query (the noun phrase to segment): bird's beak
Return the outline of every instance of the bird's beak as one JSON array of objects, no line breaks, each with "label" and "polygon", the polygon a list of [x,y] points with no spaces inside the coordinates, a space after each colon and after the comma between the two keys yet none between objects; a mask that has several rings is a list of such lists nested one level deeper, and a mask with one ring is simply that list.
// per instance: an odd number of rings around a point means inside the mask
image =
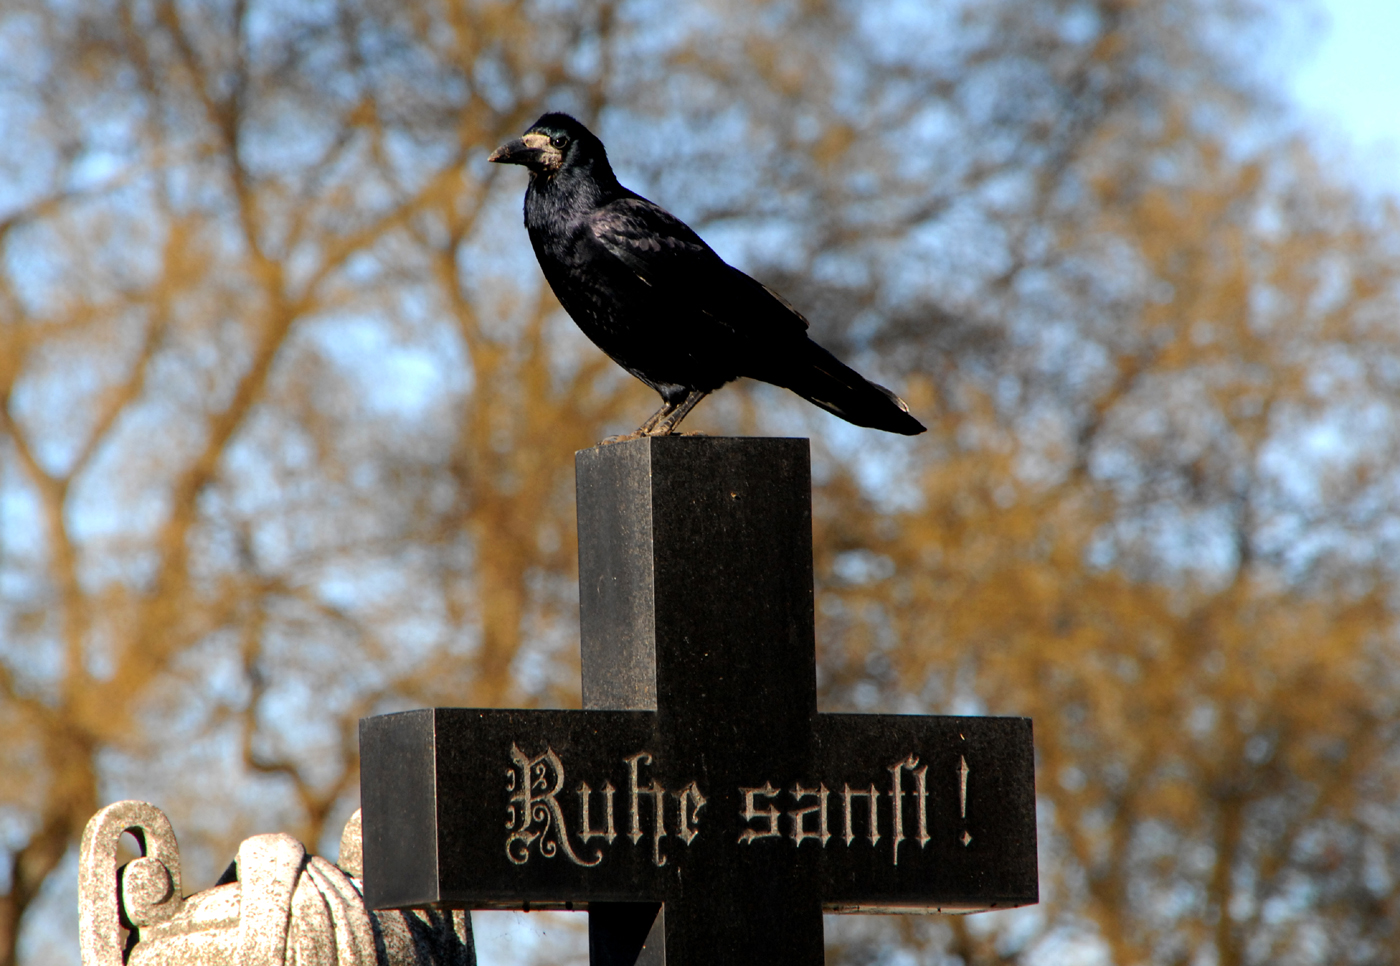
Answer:
[{"label": "bird's beak", "polygon": [[542,165],[546,151],[553,150],[546,135],[535,133],[528,133],[522,137],[507,142],[492,152],[488,159],[491,162],[532,166]]}]

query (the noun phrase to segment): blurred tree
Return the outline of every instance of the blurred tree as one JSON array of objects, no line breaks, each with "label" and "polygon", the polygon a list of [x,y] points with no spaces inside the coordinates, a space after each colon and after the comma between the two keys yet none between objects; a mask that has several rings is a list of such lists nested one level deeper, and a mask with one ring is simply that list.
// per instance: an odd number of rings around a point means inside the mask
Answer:
[{"label": "blurred tree", "polygon": [[822,340],[903,390],[933,431],[914,444],[860,434],[763,388],[722,393],[693,416],[715,431],[815,432],[823,664],[828,706],[1027,713],[1037,718],[1048,902],[1020,917],[833,924],[832,961],[875,962],[900,946],[991,962],[1030,957],[1064,943],[1100,943],[1114,962],[1392,961],[1396,855],[1395,648],[1395,213],[1366,210],[1268,130],[1268,93],[1244,65],[1271,28],[1266,9],[1241,0],[888,3],[419,2],[8,2],[0,18],[0,710],[3,744],[0,966],[15,962],[20,929],[93,810],[113,797],[144,796],[170,810],[200,886],[251,831],[281,827],[329,848],[356,797],[356,720],[417,704],[567,704],[576,700],[571,452],[640,422],[653,400],[581,339],[544,288],[518,221],[523,179],[485,164],[485,154],[548,108],[571,110],[601,131],[623,180],[668,206],[809,312]]},{"label": "blurred tree", "polygon": [[1015,959],[1060,932],[1099,944],[1111,963],[1387,963],[1396,961],[1400,709],[1396,687],[1395,540],[1400,535],[1396,419],[1400,350],[1396,211],[1374,212],[1328,183],[1299,149],[1268,159],[1240,155],[1185,123],[1185,106],[1163,118],[1106,117],[1106,145],[1070,174],[1084,197],[1054,225],[1055,285],[1114,286],[1133,278],[1115,319],[1066,325],[1025,307],[1042,328],[1000,357],[996,382],[957,372],[945,384],[941,459],[922,468],[915,509],[882,514],[854,484],[828,487],[823,547],[829,679],[848,704],[867,706],[881,694],[983,713],[1016,711],[1034,717],[1046,845],[1047,930],[980,932],[970,924],[908,940],[951,950],[967,962]]},{"label": "blurred tree", "polygon": [[[465,253],[487,248],[496,229],[484,153],[539,112],[545,96],[572,82],[567,55],[608,30],[605,11],[580,11],[543,30],[522,4],[424,13],[375,4],[310,9],[299,4],[126,4],[82,8],[18,3],[5,10],[7,168],[0,422],[6,454],[4,501],[6,795],[10,877],[0,909],[0,963],[13,962],[20,920],[97,805],[116,794],[139,794],[170,804],[205,876],[253,826],[280,823],[313,844],[336,837],[326,822],[356,797],[356,719],[380,707],[449,701],[494,705],[506,699],[523,636],[547,656],[570,609],[570,452],[594,441],[628,395],[564,339],[534,277]],[[573,687],[537,670],[522,699],[557,701]],[[534,85],[538,96],[515,103],[510,91]],[[494,92],[513,103],[495,110],[482,101]]]}]

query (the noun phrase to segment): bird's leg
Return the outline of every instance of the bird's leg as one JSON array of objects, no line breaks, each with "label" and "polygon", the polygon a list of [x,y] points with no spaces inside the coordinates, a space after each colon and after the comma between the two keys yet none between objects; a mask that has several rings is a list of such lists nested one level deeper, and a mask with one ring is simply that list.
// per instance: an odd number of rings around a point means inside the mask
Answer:
[{"label": "bird's leg", "polygon": [[652,431],[658,422],[667,416],[675,409],[677,404],[667,401],[636,430],[628,434],[611,436],[602,440],[602,444],[607,445],[615,443],[628,441],[653,435]]},{"label": "bird's leg", "polygon": [[677,404],[663,399],[663,405],[643,423],[633,435],[637,437],[652,435],[654,429],[659,422],[669,415],[677,408]]},{"label": "bird's leg", "polygon": [[663,415],[659,413],[660,419],[646,435],[664,436],[670,435],[685,416],[704,398],[709,394],[709,390],[691,390],[683,402],[673,407],[670,412]]}]

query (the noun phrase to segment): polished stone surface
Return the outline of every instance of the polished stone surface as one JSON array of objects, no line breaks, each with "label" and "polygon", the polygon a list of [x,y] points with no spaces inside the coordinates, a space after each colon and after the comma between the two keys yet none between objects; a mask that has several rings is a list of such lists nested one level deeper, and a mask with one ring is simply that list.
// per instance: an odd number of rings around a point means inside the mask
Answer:
[{"label": "polished stone surface", "polygon": [[361,728],[366,898],[373,908],[439,903],[476,908],[588,908],[593,963],[822,962],[822,911],[968,911],[1037,902],[1031,725],[1028,719],[820,714],[816,712],[809,467],[806,440],[665,437],[619,443],[578,453],[580,591],[584,711],[430,709],[366,719]]}]

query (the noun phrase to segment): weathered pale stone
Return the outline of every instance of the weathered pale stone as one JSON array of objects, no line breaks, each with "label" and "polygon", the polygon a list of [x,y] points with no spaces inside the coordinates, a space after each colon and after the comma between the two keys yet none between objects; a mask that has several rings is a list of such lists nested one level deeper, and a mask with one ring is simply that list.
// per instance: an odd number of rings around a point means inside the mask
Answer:
[{"label": "weathered pale stone", "polygon": [[342,833],[338,864],[348,875],[358,879],[363,876],[362,857],[362,813],[358,808],[347,822]]},{"label": "weathered pale stone", "polygon": [[[141,922],[152,923],[173,917],[182,905],[180,886],[180,859],[173,832],[165,815],[154,806],[144,802],[126,801],[108,806],[97,813],[86,827],[80,849],[79,885],[80,941],[84,966],[120,966],[123,962],[120,927]],[[164,903],[142,905],[150,896],[140,887],[132,889],[132,909],[124,910],[116,859],[119,840],[126,831],[131,831],[141,845],[146,857],[159,863],[171,882],[170,895]],[[121,922],[124,912],[128,922]]]},{"label": "weathered pale stone", "polygon": [[[341,837],[341,866],[308,854],[300,843],[284,833],[255,836],[239,846],[234,880],[185,898],[181,893],[179,856],[174,834],[164,814],[152,804],[128,801],[106,807],[87,824],[80,857],[80,925],[83,966],[409,966],[475,966],[469,914],[461,910],[370,911],[365,908],[360,879],[360,813],[355,812]],[[119,870],[116,866],[117,845],[125,832],[131,832],[146,853]],[[134,941],[123,942],[122,926],[131,931]]]},{"label": "weathered pale stone", "polygon": [[127,920],[137,927],[151,925],[158,919],[152,917],[152,912],[166,907],[174,892],[170,873],[158,859],[146,856],[134,860],[126,865],[121,877],[121,887],[123,907]]}]

